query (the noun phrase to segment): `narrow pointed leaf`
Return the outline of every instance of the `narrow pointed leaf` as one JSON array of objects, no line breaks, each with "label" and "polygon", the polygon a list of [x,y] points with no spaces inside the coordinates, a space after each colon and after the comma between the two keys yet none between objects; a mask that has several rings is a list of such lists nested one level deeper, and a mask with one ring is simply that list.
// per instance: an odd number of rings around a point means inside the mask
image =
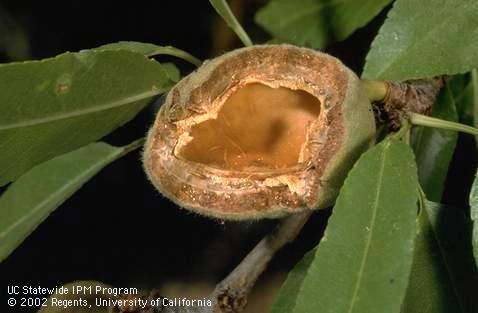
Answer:
[{"label": "narrow pointed leaf", "polygon": [[[469,106],[472,106],[473,117],[472,118],[473,122],[473,126],[478,128],[478,69],[474,68],[471,72],[471,81],[470,81],[472,92],[472,104]],[[478,136],[475,136],[475,142],[478,146]]]},{"label": "narrow pointed leaf", "polygon": [[391,0],[370,0],[366,1],[360,0],[345,0],[341,1],[330,1],[338,4],[329,11],[330,16],[329,19],[331,24],[330,26],[333,33],[333,37],[338,40],[342,40],[346,38],[356,30],[366,25],[388,5],[393,1]]},{"label": "narrow pointed leaf", "polygon": [[171,82],[177,83],[181,78],[181,74],[178,68],[172,63],[168,62],[169,63],[162,63],[162,65],[164,69],[167,73],[168,77]]},{"label": "narrow pointed leaf", "polygon": [[386,6],[392,0],[370,0],[368,1],[356,0],[271,0],[265,7],[258,11],[255,18],[256,22],[274,36],[293,44],[315,48],[324,48],[330,40],[343,40],[357,29],[364,26]]},{"label": "narrow pointed leaf", "polygon": [[387,19],[373,42],[364,67],[363,78],[368,79],[378,79],[401,80],[432,77],[438,75],[464,73],[478,66],[478,47],[476,43],[478,39],[478,0],[397,0],[388,15]]},{"label": "narrow pointed leaf", "polygon": [[0,65],[0,186],[14,180],[35,165],[99,139],[130,120],[155,96],[169,89],[173,84],[163,66],[157,62],[137,53],[126,51],[104,51],[86,50],[76,53],[66,53],[50,59]]},{"label": "narrow pointed leaf", "polygon": [[57,157],[38,165],[15,181],[0,197],[0,262],[4,260],[41,222],[84,184],[104,167],[139,145],[136,142],[131,146],[118,148],[102,143],[94,143],[69,153]]},{"label": "narrow pointed leaf", "polygon": [[473,96],[473,120],[474,124],[472,124],[476,127],[478,127],[478,69],[474,68],[471,72],[471,81]]},{"label": "narrow pointed leaf", "polygon": [[[426,127],[420,127],[414,130],[413,145],[417,164],[420,183],[428,199],[436,202],[440,202],[444,190],[444,186],[448,171],[449,165],[452,159],[458,136],[457,132]],[[452,93],[446,85],[439,95],[437,101],[433,107],[433,116],[441,119],[458,122],[458,118]]]},{"label": "narrow pointed leaf", "polygon": [[453,290],[452,283],[447,270],[445,261],[442,256],[437,241],[430,224],[430,219],[426,210],[424,208],[420,213],[417,226],[418,230],[414,256],[412,270],[405,300],[402,309],[401,313],[413,313],[417,312],[428,313],[432,313],[463,312],[460,305],[459,300]]},{"label": "narrow pointed leaf", "polygon": [[327,29],[325,21],[322,17],[323,8],[327,6],[323,1],[311,0],[270,0],[266,6],[259,10],[255,17],[255,22],[275,37],[292,44],[314,48],[316,49],[325,47],[328,41]]},{"label": "narrow pointed leaf", "polygon": [[446,265],[448,275],[452,283],[452,287],[455,295],[459,300],[460,305],[463,311],[471,313],[478,312],[478,300],[476,297],[476,290],[478,290],[478,272],[474,265],[472,246],[470,239],[471,237],[469,221],[461,209],[427,201],[425,208],[427,211],[431,226],[440,250],[441,255]]},{"label": "narrow pointed leaf", "polygon": [[301,286],[308,272],[310,266],[315,257],[315,249],[308,252],[296,266],[292,270],[289,274],[287,279],[284,285],[281,289],[273,305],[272,310],[273,313],[289,313],[294,311]]},{"label": "narrow pointed leaf", "polygon": [[[454,90],[456,101],[457,109],[459,114],[460,122],[466,124],[470,126],[478,127],[478,73],[477,69],[473,69],[468,75],[458,75],[451,80],[451,83],[454,83]],[[475,142],[478,143],[478,137],[475,136]]]},{"label": "narrow pointed leaf", "polygon": [[240,24],[237,20],[226,1],[227,0],[209,0],[209,1],[219,15],[223,18],[226,23],[238,36],[245,46],[252,46],[253,44],[251,40]]},{"label": "narrow pointed leaf", "polygon": [[[389,138],[365,153],[351,170],[341,190],[324,236],[315,252],[314,257],[303,279],[290,276],[283,288],[287,290],[289,284],[300,285],[297,295],[289,297],[290,312],[301,313],[311,312],[332,313],[368,313],[399,312],[404,297],[411,268],[414,246],[418,180],[412,151],[409,146],[394,138]],[[287,299],[279,298],[277,303],[286,303]],[[282,291],[279,296],[288,297],[288,293]],[[282,312],[276,304],[274,313]]]},{"label": "narrow pointed leaf", "polygon": [[418,220],[418,232],[412,271],[405,301],[403,306],[402,313],[413,313],[417,312],[428,313],[446,313],[451,312],[455,313],[476,312],[478,308],[474,294],[477,287],[477,273],[474,267],[469,241],[468,227],[462,211],[458,209],[427,201],[421,211]]},{"label": "narrow pointed leaf", "polygon": [[97,50],[125,50],[139,53],[149,57],[157,55],[169,55],[177,57],[185,60],[196,66],[200,66],[202,62],[198,59],[187,52],[171,46],[158,46],[154,44],[129,41],[122,41],[114,43],[106,44],[94,49]]},{"label": "narrow pointed leaf", "polygon": [[470,78],[472,76],[467,73],[463,75],[456,75],[448,81],[448,84],[455,100],[456,109],[459,117],[459,122],[470,126],[474,126],[473,110],[474,110],[473,88],[473,84]]}]

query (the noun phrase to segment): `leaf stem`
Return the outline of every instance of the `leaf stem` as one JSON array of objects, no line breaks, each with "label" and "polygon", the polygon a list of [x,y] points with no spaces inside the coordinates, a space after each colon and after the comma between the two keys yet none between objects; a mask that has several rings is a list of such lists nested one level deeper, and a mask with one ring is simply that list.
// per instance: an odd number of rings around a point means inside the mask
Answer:
[{"label": "leaf stem", "polygon": [[245,46],[252,46],[253,44],[247,33],[244,30],[234,15],[229,6],[225,0],[209,0],[211,4],[219,15],[222,17],[227,24],[237,35]]},{"label": "leaf stem", "polygon": [[292,242],[298,235],[301,230],[312,214],[312,211],[295,214],[285,218],[277,225],[276,229],[262,239],[249,253],[241,262],[224,280],[217,284],[215,289],[210,297],[213,301],[212,313],[234,312],[238,313],[243,311],[247,302],[247,296],[259,276],[263,273],[270,261],[277,252],[288,243]]},{"label": "leaf stem", "polygon": [[122,147],[121,148],[123,149],[119,155],[118,154],[118,158],[119,158],[129,153],[130,152],[135,150],[143,146],[146,140],[145,136],[141,138],[137,139],[129,144]]},{"label": "leaf stem", "polygon": [[448,130],[459,131],[473,135],[478,136],[478,129],[470,126],[459,123],[453,122],[448,121],[431,117],[416,113],[410,113],[410,123],[417,126],[422,126],[431,127]]},{"label": "leaf stem", "polygon": [[397,133],[396,133],[391,136],[395,136],[402,141],[407,144],[410,145],[411,125],[411,124],[408,120],[404,119],[402,119],[401,124],[401,126]]}]

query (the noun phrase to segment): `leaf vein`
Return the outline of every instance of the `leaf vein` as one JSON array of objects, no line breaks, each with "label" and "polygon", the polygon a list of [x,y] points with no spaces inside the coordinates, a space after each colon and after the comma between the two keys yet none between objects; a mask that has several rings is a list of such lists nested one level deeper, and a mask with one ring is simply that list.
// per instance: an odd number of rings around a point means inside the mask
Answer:
[{"label": "leaf vein", "polygon": [[144,92],[128,97],[115,101],[96,106],[73,111],[54,115],[31,119],[29,120],[16,122],[8,124],[0,125],[0,131],[43,124],[55,121],[84,115],[98,112],[122,106],[130,103],[135,102],[155,96],[165,91],[158,89]]},{"label": "leaf vein", "polygon": [[373,208],[372,217],[370,221],[370,230],[367,237],[365,249],[363,257],[361,261],[360,267],[357,280],[351,300],[348,313],[352,313],[356,302],[359,289],[362,282],[364,270],[369,253],[371,245],[372,236],[374,231],[374,226],[376,219],[378,208],[378,203],[380,198],[382,181],[383,179],[383,174],[385,170],[385,163],[387,151],[389,149],[390,143],[387,143],[384,148],[384,151],[380,163],[380,167],[377,185],[377,188],[373,204]]}]

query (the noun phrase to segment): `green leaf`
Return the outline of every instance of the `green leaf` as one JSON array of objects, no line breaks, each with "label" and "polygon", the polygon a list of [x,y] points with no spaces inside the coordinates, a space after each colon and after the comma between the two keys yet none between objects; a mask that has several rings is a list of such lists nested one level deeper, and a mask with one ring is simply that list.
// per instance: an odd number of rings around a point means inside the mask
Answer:
[{"label": "green leaf", "polygon": [[138,141],[127,146],[119,148],[102,143],[91,144],[69,153],[59,156],[37,166],[22,176],[9,187],[0,198],[0,262],[4,260],[45,218],[57,208],[86,182],[107,165],[140,145],[143,141]]},{"label": "green leaf", "polygon": [[309,47],[317,49],[325,47],[328,41],[325,22],[322,16],[323,10],[326,4],[321,1],[313,0],[271,0],[266,6],[258,11],[255,17],[255,22],[274,36],[282,40],[285,40],[292,44]]},{"label": "green leaf", "polygon": [[418,216],[418,230],[412,272],[404,304],[401,313],[411,313],[420,312],[424,313],[477,312],[478,307],[474,296],[477,286],[477,274],[474,268],[473,259],[468,239],[467,227],[463,212],[458,209],[427,201]]},{"label": "green leaf", "polygon": [[412,313],[416,312],[429,313],[463,312],[460,307],[457,297],[453,290],[451,281],[447,271],[445,262],[442,256],[434,233],[430,223],[430,217],[424,207],[419,214],[417,229],[418,227],[418,234],[416,240],[415,252],[410,280],[405,299],[402,309],[402,313]]},{"label": "green leaf", "polygon": [[472,240],[473,250],[475,262],[478,269],[478,180],[477,176],[476,176],[472,186],[471,191],[469,197],[470,211],[472,223]]},{"label": "green leaf", "polygon": [[162,65],[139,54],[128,51],[92,51],[66,53],[50,59],[0,65],[0,152],[0,186],[12,181],[35,165],[99,139],[129,121],[149,102],[151,98],[168,90],[173,84]]},{"label": "green leaf", "polygon": [[167,72],[169,80],[175,83],[179,82],[179,81],[181,78],[181,74],[178,68],[172,63],[168,63],[163,63],[162,65],[166,72]]},{"label": "green leaf", "polygon": [[[390,138],[365,152],[350,172],[341,190],[327,228],[304,279],[289,277],[283,289],[289,288],[288,284],[300,285],[297,297],[292,296],[288,299],[288,293],[282,292],[278,302],[293,308],[289,312],[300,313],[313,312],[330,313],[368,313],[399,312],[404,297],[412,263],[414,245],[418,182],[413,153],[410,147],[395,138]],[[283,312],[276,307],[274,313]],[[293,283],[294,279],[300,283]]]},{"label": "green leaf", "polygon": [[478,0],[397,0],[389,14],[387,19],[372,44],[371,49],[367,57],[363,75],[364,79],[378,79],[401,80],[432,77],[438,75],[464,73],[478,66],[478,14]]},{"label": "green leaf", "polygon": [[119,41],[121,42],[107,44],[94,49],[97,50],[114,50],[112,51],[125,50],[130,51],[142,54],[149,57],[157,55],[169,55],[177,57],[185,60],[193,64],[193,65],[200,66],[202,62],[198,59],[187,52],[171,46],[158,46],[154,44],[129,41]]},{"label": "green leaf", "polygon": [[471,83],[466,86],[466,87],[459,96],[455,97],[457,111],[459,118],[459,122],[470,126],[474,126],[474,115],[473,111],[474,109],[474,103],[470,94],[472,94],[473,88]]},{"label": "green leaf", "polygon": [[448,82],[447,82],[449,86],[455,100],[456,109],[459,117],[459,122],[470,126],[474,126],[474,121],[473,114],[474,106],[473,91],[474,87],[469,75],[467,74],[454,75]]},{"label": "green leaf", "polygon": [[472,127],[465,124],[454,122],[449,121],[428,116],[417,113],[411,112],[409,115],[409,122],[413,125],[418,126],[422,126],[431,127],[439,129],[448,130],[467,133],[473,135],[478,136],[478,128]]},{"label": "green leaf", "polygon": [[[478,69],[473,69],[469,76],[469,81],[465,87],[461,89],[457,97],[457,108],[459,108],[460,114],[460,120],[464,123],[471,126],[478,127]],[[475,137],[475,141],[478,142],[478,137]]]},{"label": "green leaf", "polygon": [[359,28],[364,26],[384,8],[392,0],[371,0],[367,1],[355,0],[271,0],[265,7],[258,11],[255,18],[256,22],[274,36],[293,44],[315,48],[323,48],[331,40],[343,40]]},{"label": "green leaf", "polygon": [[[426,127],[420,127],[415,130],[413,138],[413,146],[416,158],[420,183],[426,194],[428,199],[436,202],[440,202],[444,190],[444,186],[448,171],[449,165],[452,159],[458,136],[457,132]],[[433,107],[433,116],[442,119],[457,122],[458,118],[452,93],[446,85],[440,93],[437,100]]]},{"label": "green leaf", "polygon": [[478,127],[478,71],[476,68],[471,71],[471,80],[470,84],[472,85],[473,95],[473,126]]},{"label": "green leaf", "polygon": [[366,1],[360,0],[345,0],[343,1],[333,1],[338,4],[330,9],[330,26],[334,36],[338,40],[343,40],[359,28],[364,26],[384,9],[393,0],[370,0]]},{"label": "green leaf", "polygon": [[227,0],[209,0],[209,1],[219,15],[223,18],[226,23],[238,36],[245,46],[252,46],[253,44],[251,40],[240,24],[237,20],[226,1]]},{"label": "green leaf", "polygon": [[280,290],[278,296],[273,304],[272,311],[274,313],[288,313],[293,312],[296,303],[300,288],[304,280],[313,261],[315,256],[316,251],[315,249],[308,252],[296,266],[292,270],[289,274],[287,279],[284,285]]}]

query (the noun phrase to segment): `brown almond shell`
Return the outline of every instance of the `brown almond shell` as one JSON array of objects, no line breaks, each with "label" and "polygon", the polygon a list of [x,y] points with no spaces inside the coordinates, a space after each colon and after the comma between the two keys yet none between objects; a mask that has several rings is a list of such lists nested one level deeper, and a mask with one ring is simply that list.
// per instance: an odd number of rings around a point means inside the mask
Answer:
[{"label": "brown almond shell", "polygon": [[[197,70],[184,78],[170,91],[149,132],[143,155],[144,167],[149,178],[160,192],[180,206],[204,215],[225,219],[253,219],[279,217],[287,214],[330,206],[335,199],[346,175],[362,152],[373,142],[375,135],[375,124],[372,109],[364,89],[356,75],[337,59],[321,52],[289,45],[260,45],[236,50],[206,62]],[[203,117],[218,111],[226,99],[238,88],[252,82],[259,82],[274,88],[279,87],[306,91],[320,101],[321,109],[317,120],[310,126],[304,147],[306,162],[286,171],[247,173],[218,169],[179,158],[175,152],[181,135],[186,132]]]}]

